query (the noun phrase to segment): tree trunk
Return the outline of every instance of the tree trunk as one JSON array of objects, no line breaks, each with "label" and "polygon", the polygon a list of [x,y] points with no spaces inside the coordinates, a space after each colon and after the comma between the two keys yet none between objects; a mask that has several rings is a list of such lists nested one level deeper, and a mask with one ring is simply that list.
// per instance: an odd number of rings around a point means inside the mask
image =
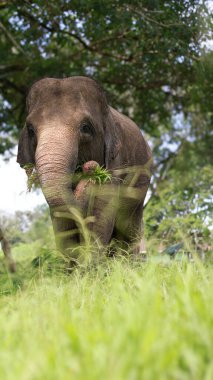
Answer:
[{"label": "tree trunk", "polygon": [[8,241],[5,237],[1,228],[0,229],[0,240],[2,249],[8,264],[10,272],[15,272],[16,270],[16,264],[11,254],[11,252],[10,245]]}]

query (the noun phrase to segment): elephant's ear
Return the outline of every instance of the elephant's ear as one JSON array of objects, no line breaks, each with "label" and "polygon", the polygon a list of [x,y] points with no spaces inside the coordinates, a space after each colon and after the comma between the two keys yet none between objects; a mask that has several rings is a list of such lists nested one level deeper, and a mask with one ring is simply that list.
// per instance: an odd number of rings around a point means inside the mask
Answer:
[{"label": "elephant's ear", "polygon": [[105,125],[105,133],[104,137],[105,149],[105,164],[106,168],[110,168],[113,160],[117,157],[121,144],[119,136],[119,132],[118,130],[110,108],[106,118]]},{"label": "elephant's ear", "polygon": [[31,141],[26,125],[21,132],[21,134],[19,140],[18,148],[17,161],[20,165],[22,167],[23,167],[28,164],[35,164],[35,143]]}]

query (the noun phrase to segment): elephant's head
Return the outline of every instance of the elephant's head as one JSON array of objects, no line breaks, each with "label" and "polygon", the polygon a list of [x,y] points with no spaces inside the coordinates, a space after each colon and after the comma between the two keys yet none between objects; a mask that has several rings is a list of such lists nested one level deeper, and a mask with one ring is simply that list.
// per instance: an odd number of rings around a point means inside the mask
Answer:
[{"label": "elephant's head", "polygon": [[[27,97],[27,113],[26,124],[22,131],[19,143],[17,161],[22,167],[30,163],[35,164],[43,191],[50,208],[52,216],[56,207],[58,207],[65,212],[67,205],[76,203],[72,190],[72,175],[75,171],[78,164],[91,160],[97,161],[102,166],[109,167],[116,156],[119,144],[112,116],[103,91],[94,80],[84,77],[73,77],[64,79],[47,78],[40,80],[33,85]],[[72,228],[70,222],[66,223],[58,219],[54,229],[63,231]]]}]

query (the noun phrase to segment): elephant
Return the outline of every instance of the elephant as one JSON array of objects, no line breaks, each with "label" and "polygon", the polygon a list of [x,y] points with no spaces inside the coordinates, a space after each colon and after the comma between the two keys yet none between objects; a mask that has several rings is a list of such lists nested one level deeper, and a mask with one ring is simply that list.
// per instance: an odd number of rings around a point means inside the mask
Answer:
[{"label": "elephant", "polygon": [[[20,134],[18,149],[17,161],[23,169],[28,163],[35,166],[41,187],[49,207],[55,235],[57,248],[62,252],[71,256],[74,248],[82,242],[82,234],[79,230],[79,214],[83,220],[89,220],[87,225],[91,236],[99,241],[102,246],[108,246],[112,240],[132,245],[134,252],[138,252],[142,230],[142,220],[144,200],[149,186],[152,169],[152,156],[151,149],[137,125],[129,118],[116,110],[109,105],[104,92],[100,85],[92,78],[81,76],[74,76],[61,79],[55,78],[43,78],[34,83],[29,91],[26,102],[27,114],[26,123]],[[77,169],[81,164],[93,160],[112,174],[112,180],[103,185],[91,184],[88,188],[84,201],[75,197],[75,185],[74,177]],[[92,207],[90,200],[93,193]],[[78,210],[77,214],[72,210]]]}]

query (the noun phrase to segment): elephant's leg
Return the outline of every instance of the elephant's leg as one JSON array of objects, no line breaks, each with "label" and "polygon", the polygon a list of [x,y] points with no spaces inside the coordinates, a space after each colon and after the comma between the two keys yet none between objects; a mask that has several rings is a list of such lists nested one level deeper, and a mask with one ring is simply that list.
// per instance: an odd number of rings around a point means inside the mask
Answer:
[{"label": "elephant's leg", "polygon": [[94,238],[100,241],[102,245],[107,245],[111,240],[115,224],[115,219],[118,207],[118,187],[110,184],[108,185],[97,185],[92,187],[89,195],[87,207],[87,215],[93,216],[94,220],[90,223],[89,228]]},{"label": "elephant's leg", "polygon": [[[116,218],[116,225],[115,236],[118,240],[123,241],[131,245],[131,252],[136,253],[140,253],[141,245],[141,240],[143,233],[143,226],[142,222],[143,214],[143,206],[145,197],[148,187],[143,177],[139,176],[136,184],[137,186],[139,182],[140,187],[135,187],[123,186],[120,193],[119,206],[118,212]],[[143,182],[141,187],[142,180]]]},{"label": "elephant's leg", "polygon": [[141,241],[143,233],[143,224],[142,220],[143,216],[143,206],[146,194],[148,189],[149,183],[149,178],[143,173],[141,174],[140,170],[132,173],[131,170],[129,176],[127,183],[130,181],[131,185],[122,186],[120,195],[119,208],[118,213],[116,219],[116,230],[118,239],[123,241],[131,245],[131,252],[137,254],[141,253]]},{"label": "elephant's leg", "polygon": [[76,247],[78,247],[81,241],[80,236],[80,228],[79,223],[76,222],[77,217],[82,220],[83,219],[78,209],[70,205],[55,207],[50,210],[50,213],[53,225],[54,232],[56,243],[57,248],[62,252],[65,258],[70,259],[73,255],[77,256],[73,253],[76,252]]},{"label": "elephant's leg", "polygon": [[92,240],[96,240],[97,239],[104,245],[108,244],[111,238],[114,226],[115,216],[115,210],[117,203],[116,196],[117,198],[117,190],[112,183],[104,184],[97,184],[94,178],[96,171],[100,167],[98,163],[94,161],[87,161],[82,167],[82,172],[85,177],[80,180],[75,189],[74,192],[75,199],[81,203],[81,208],[82,208],[85,220],[90,222],[87,225],[90,232]]},{"label": "elephant's leg", "polygon": [[120,204],[116,219],[114,235],[113,237],[117,240],[121,242],[121,243],[126,249],[131,251],[132,253],[137,254],[140,252],[140,245],[142,233],[142,212],[143,206],[140,204],[135,204],[135,202],[131,202],[131,200],[127,199],[123,199]]}]

